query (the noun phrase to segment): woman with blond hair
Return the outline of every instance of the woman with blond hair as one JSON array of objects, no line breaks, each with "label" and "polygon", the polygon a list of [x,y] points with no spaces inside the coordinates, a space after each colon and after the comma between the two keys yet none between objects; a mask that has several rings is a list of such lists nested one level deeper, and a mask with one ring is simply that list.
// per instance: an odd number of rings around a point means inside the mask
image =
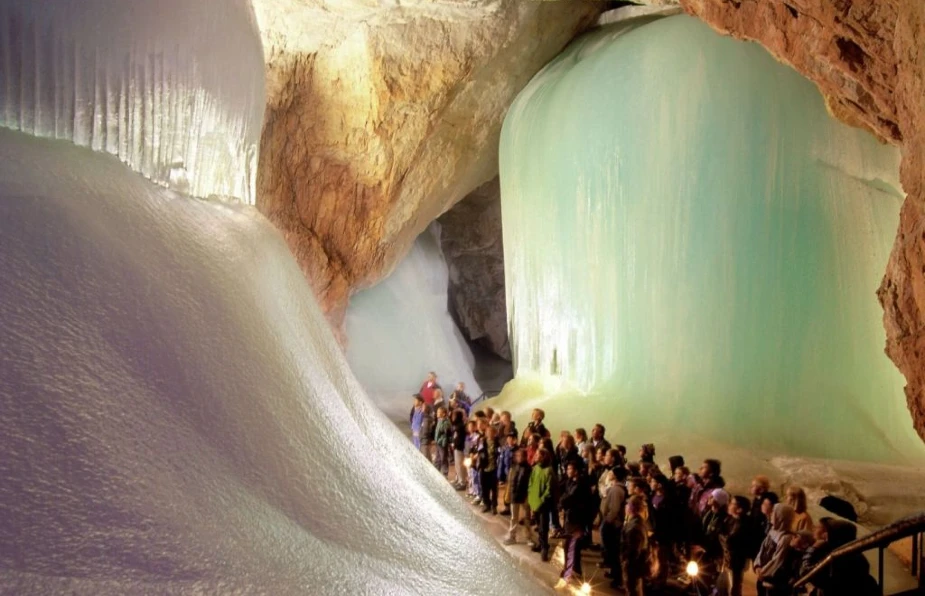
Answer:
[{"label": "woman with blond hair", "polygon": [[786,502],[794,509],[795,513],[791,530],[795,533],[806,532],[813,532],[814,524],[812,519],[807,510],[807,498],[805,492],[801,487],[792,486],[787,489],[786,496]]}]

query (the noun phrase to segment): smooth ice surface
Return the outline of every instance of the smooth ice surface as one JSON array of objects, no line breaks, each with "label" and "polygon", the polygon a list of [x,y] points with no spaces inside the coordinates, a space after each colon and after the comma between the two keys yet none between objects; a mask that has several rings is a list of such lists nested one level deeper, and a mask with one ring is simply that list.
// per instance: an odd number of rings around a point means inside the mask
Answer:
[{"label": "smooth ice surface", "polygon": [[429,371],[436,371],[447,399],[458,381],[465,381],[467,393],[474,398],[479,395],[480,390],[473,376],[474,359],[470,349],[448,312],[448,269],[439,244],[439,224],[433,224],[416,239],[410,252],[390,276],[375,286],[352,297],[347,312],[346,321],[348,340],[347,359],[353,372],[364,388],[392,419],[406,419],[411,406],[411,395],[416,392]]},{"label": "smooth ice surface", "polygon": [[756,46],[720,36],[689,16],[677,16],[608,26],[582,37],[537,76],[519,96],[506,118],[501,141],[501,177],[508,308],[517,373],[523,379],[538,373],[548,393],[554,376],[571,408],[614,421],[643,435],[653,432],[687,433],[772,452],[856,459],[921,461],[925,448],[913,432],[902,389],[904,380],[883,352],[882,313],[875,296],[894,239],[900,203],[897,150],[830,119],[815,87]]},{"label": "smooth ice surface", "polygon": [[0,593],[21,595],[76,594],[529,594],[542,590],[487,536],[454,491],[367,398],[351,374],[299,268],[276,230],[251,207],[188,199],[151,184],[111,157],[65,143],[0,129],[0,453]]},{"label": "smooth ice surface", "polygon": [[0,0],[0,125],[40,136],[61,139],[114,155],[147,178],[195,196],[233,197],[253,204],[258,148],[264,108],[264,65],[262,48],[248,0],[201,1],[179,0]]}]

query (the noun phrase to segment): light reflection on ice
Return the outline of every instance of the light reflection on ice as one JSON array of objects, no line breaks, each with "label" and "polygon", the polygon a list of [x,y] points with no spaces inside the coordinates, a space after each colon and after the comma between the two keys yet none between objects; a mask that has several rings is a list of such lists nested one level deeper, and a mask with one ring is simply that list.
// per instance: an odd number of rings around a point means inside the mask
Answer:
[{"label": "light reflection on ice", "polygon": [[254,202],[257,155],[264,105],[264,76],[262,51],[249,1],[231,0],[218,4],[183,0],[80,0],[44,0],[40,2],[1,0],[0,9],[0,125],[39,136],[69,140],[93,150],[113,154],[136,171],[158,183],[200,197],[216,196]]}]

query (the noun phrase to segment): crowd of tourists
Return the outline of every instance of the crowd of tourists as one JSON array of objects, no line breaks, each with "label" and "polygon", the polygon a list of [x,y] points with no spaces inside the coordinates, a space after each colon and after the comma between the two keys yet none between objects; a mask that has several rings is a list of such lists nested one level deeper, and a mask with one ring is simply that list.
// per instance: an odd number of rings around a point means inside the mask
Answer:
[{"label": "crowd of tourists", "polygon": [[[747,567],[754,570],[759,595],[775,596],[794,594],[793,583],[839,546],[856,539],[856,526],[833,516],[812,520],[803,488],[788,486],[782,500],[772,489],[767,476],[754,477],[747,497],[726,491],[720,459],[705,459],[693,473],[680,454],[668,457],[668,470],[657,465],[655,444],[644,444],[631,456],[624,445],[610,444],[604,425],[561,431],[554,445],[543,410],[535,409],[524,431],[519,432],[510,414],[485,407],[475,411],[462,383],[446,398],[433,372],[415,396],[410,418],[413,442],[448,480],[486,514],[510,517],[505,544],[514,544],[523,539],[544,562],[550,560],[550,538],[563,540],[564,563],[558,588],[583,583],[582,552],[588,548],[602,551],[599,565],[613,586],[633,596],[671,591],[676,576],[698,583],[698,593],[740,596]],[[808,591],[819,596],[877,593],[865,557],[858,555],[841,559],[813,578]],[[600,544],[594,544],[594,530],[599,530]]]}]

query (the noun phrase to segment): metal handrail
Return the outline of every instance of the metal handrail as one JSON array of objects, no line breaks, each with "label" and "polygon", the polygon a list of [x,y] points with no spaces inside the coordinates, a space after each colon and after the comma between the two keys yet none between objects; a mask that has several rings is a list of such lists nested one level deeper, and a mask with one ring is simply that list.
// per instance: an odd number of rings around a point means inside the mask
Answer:
[{"label": "metal handrail", "polygon": [[472,401],[471,406],[474,406],[481,401],[495,397],[501,393],[501,390],[486,390],[481,393],[477,398]]},{"label": "metal handrail", "polygon": [[867,551],[875,548],[879,549],[879,574],[878,583],[883,590],[883,549],[892,543],[907,537],[914,536],[912,570],[913,575],[918,575],[920,586],[925,578],[920,567],[920,561],[915,561],[919,553],[918,543],[920,534],[925,533],[925,512],[906,517],[880,530],[869,535],[855,540],[835,549],[794,584],[793,589],[802,587],[837,559],[853,554]]}]

